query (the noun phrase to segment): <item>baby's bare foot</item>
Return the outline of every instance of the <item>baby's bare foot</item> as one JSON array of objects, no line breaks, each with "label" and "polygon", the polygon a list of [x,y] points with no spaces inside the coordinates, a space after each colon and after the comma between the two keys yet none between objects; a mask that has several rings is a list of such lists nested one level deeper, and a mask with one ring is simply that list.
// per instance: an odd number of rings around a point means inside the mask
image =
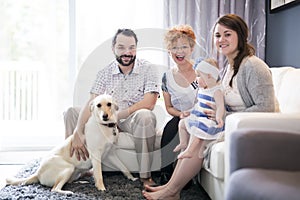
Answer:
[{"label": "baby's bare foot", "polygon": [[178,152],[178,151],[186,149],[187,145],[183,144],[179,144],[174,148],[173,152]]},{"label": "baby's bare foot", "polygon": [[187,150],[186,150],[182,152],[178,155],[178,157],[176,158],[180,159],[187,158],[191,158],[192,156],[192,152],[191,152]]}]

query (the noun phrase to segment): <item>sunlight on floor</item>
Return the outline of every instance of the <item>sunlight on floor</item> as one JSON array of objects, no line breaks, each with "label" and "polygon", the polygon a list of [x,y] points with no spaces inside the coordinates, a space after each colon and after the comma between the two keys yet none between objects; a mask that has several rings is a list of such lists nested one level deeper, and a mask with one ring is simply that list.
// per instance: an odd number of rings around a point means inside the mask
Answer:
[{"label": "sunlight on floor", "polygon": [[0,126],[3,131],[0,132],[0,151],[21,150],[19,151],[30,150],[41,150],[50,149],[60,143],[64,140],[64,129],[63,120],[57,121],[40,121],[36,120],[28,121],[20,121],[6,120],[8,121],[0,120]]},{"label": "sunlight on floor", "polygon": [[0,151],[0,188],[4,187],[5,185],[5,179],[12,176],[16,175],[21,168],[27,163],[35,159],[37,159],[44,156],[44,155],[48,153],[48,151],[5,151],[7,152]]},{"label": "sunlight on floor", "polygon": [[8,176],[9,177],[16,175],[19,170],[24,166],[22,165],[0,165],[0,189],[4,187],[5,185],[5,180]]}]

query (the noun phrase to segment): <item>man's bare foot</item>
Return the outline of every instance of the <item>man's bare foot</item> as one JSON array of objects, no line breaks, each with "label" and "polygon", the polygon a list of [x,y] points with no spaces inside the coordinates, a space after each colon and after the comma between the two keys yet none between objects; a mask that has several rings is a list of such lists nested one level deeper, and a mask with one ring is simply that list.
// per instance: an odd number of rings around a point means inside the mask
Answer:
[{"label": "man's bare foot", "polygon": [[179,144],[174,148],[173,152],[178,152],[178,151],[186,149],[187,145],[183,144],[179,143],[181,144]]},{"label": "man's bare foot", "polygon": [[177,156],[178,159],[191,158],[192,156],[192,152],[191,152],[187,150],[186,150],[182,152]]},{"label": "man's bare foot", "polygon": [[148,200],[180,200],[180,193],[175,193],[171,191],[166,187],[164,189],[154,192],[148,192],[144,190],[142,192],[143,196]]},{"label": "man's bare foot", "polygon": [[91,169],[83,173],[81,173],[80,178],[86,177],[90,177],[93,176],[93,169]]},{"label": "man's bare foot", "polygon": [[144,189],[146,186],[155,186],[153,187],[157,186],[157,185],[152,178],[140,178],[140,179],[143,184]]}]

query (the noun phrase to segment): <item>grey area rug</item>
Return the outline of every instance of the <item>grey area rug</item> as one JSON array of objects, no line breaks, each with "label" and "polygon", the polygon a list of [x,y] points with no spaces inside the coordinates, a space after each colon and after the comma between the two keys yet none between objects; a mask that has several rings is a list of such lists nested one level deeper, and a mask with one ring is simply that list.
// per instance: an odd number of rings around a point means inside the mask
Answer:
[{"label": "grey area rug", "polygon": [[[62,188],[65,190],[69,190],[75,193],[71,195],[64,195],[52,192],[51,193],[51,188],[36,184],[24,186],[7,186],[0,190],[0,200],[26,200],[24,199],[45,200],[67,199],[74,200],[137,200],[144,199],[141,192],[142,188],[142,183],[138,180],[133,182],[124,177],[122,173],[118,172],[105,172],[103,175],[104,183],[106,187],[106,192],[101,192],[96,189],[94,185],[94,179],[91,177],[86,177],[72,183],[68,183]],[[181,192],[181,200],[210,200],[207,194],[202,188],[199,184],[193,184],[190,188]],[[34,160],[26,165],[25,167],[20,170],[16,177],[27,177],[36,171],[39,165],[39,160]],[[156,182],[160,182],[159,181],[158,173],[154,173],[153,177]],[[133,175],[137,178],[137,173]]]}]

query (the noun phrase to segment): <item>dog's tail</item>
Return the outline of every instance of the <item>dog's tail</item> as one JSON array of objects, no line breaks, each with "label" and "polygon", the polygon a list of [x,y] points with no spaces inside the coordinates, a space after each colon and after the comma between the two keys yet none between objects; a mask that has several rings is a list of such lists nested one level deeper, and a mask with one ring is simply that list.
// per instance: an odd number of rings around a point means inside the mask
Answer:
[{"label": "dog's tail", "polygon": [[35,183],[38,183],[39,181],[37,174],[34,174],[26,178],[18,178],[14,177],[8,178],[6,180],[6,185],[27,185]]}]

